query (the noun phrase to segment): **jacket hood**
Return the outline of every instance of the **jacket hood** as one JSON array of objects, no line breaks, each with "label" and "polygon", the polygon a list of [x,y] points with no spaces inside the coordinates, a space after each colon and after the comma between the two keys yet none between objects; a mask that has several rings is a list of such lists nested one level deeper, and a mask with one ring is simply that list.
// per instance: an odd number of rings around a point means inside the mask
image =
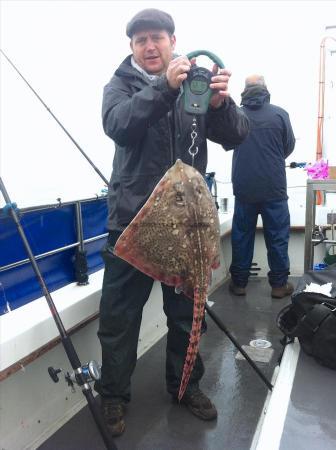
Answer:
[{"label": "jacket hood", "polygon": [[146,76],[145,72],[140,72],[137,68],[132,65],[132,55],[128,55],[118,68],[115,73],[116,76],[125,78],[132,79],[135,84],[140,82],[141,83],[140,87],[143,88],[143,82],[149,85],[156,86],[161,83],[164,78],[165,80],[165,74],[158,76],[152,77],[152,78],[148,75]]},{"label": "jacket hood", "polygon": [[252,109],[257,109],[261,107],[265,103],[270,103],[270,94],[265,86],[257,85],[251,85],[246,87],[244,91],[242,92],[241,97],[242,98],[241,103],[244,106],[246,106]]},{"label": "jacket hood", "polygon": [[115,75],[119,76],[132,77],[138,76],[138,77],[143,79],[144,78],[142,74],[137,70],[133,67],[131,63],[132,55],[128,55],[120,65],[117,70],[116,69]]}]

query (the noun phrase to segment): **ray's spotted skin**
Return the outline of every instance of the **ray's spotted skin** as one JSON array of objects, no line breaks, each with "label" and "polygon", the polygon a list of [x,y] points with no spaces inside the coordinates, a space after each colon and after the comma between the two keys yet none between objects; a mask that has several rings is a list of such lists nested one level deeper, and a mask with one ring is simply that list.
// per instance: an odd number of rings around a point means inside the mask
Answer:
[{"label": "ray's spotted skin", "polygon": [[208,288],[211,280],[211,270],[219,267],[219,243],[220,231],[218,215],[212,196],[202,176],[196,169],[177,160],[174,166],[168,170],[156,187],[144,206],[118,239],[114,249],[114,253],[151,277],[170,286],[175,286],[177,292],[182,292],[194,302],[192,327],[178,397],[180,401],[185,391],[198,353],[201,332],[201,328]]}]

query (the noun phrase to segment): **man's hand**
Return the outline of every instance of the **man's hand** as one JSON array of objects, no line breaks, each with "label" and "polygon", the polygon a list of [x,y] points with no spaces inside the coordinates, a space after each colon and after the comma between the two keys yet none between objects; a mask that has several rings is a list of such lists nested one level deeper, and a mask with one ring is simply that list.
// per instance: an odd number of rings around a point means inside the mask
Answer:
[{"label": "man's hand", "polygon": [[185,56],[180,56],[170,61],[167,69],[166,76],[169,86],[173,89],[178,89],[186,78],[188,73],[190,70],[191,65],[195,63],[195,58],[189,61],[189,59]]},{"label": "man's hand", "polygon": [[212,71],[214,75],[211,80],[210,88],[214,90],[214,92],[210,100],[210,105],[214,108],[219,108],[223,103],[225,99],[230,96],[228,90],[228,86],[229,80],[231,76],[231,72],[227,69],[219,69],[216,63]]}]

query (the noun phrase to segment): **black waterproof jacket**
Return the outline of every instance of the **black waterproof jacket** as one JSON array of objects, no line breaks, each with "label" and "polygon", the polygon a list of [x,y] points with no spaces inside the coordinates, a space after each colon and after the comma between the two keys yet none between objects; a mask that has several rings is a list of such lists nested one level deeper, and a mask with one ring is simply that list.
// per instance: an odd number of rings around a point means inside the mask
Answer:
[{"label": "black waterproof jacket", "polygon": [[285,160],[293,151],[295,144],[295,140],[288,113],[283,109],[270,103],[270,95],[267,89],[261,86],[255,86],[245,90],[242,94],[242,109],[249,119],[250,123],[250,131],[248,137],[234,151],[232,165],[232,175],[233,193],[241,202],[254,203],[283,200],[288,198],[285,165]]},{"label": "black waterproof jacket", "polygon": [[[154,83],[148,80],[131,65],[131,56],[128,56],[117,70],[111,80],[104,88],[102,114],[104,131],[115,143],[115,152],[109,190],[109,211],[108,230],[122,230],[127,226],[144,204],[163,175],[175,162],[178,157],[187,164],[191,164],[191,156],[188,152],[191,142],[191,132],[192,116],[184,111],[181,91],[170,90],[165,76],[159,77]],[[209,110],[205,116],[198,116],[197,138],[195,143],[199,148],[194,165],[203,175],[206,171],[207,161],[207,138],[222,145],[226,150],[234,148],[243,141],[248,132],[248,120],[242,111],[235,104],[231,98],[218,110]]]}]

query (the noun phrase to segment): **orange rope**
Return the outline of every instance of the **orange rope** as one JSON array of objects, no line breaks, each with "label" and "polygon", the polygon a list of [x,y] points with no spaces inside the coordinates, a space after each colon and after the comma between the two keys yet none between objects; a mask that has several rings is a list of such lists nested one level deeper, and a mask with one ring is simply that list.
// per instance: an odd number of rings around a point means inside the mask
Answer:
[{"label": "orange rope", "polygon": [[[323,158],[323,137],[324,115],[325,87],[325,53],[326,55],[325,43],[327,39],[331,39],[336,42],[335,38],[327,36],[322,39],[320,47],[320,52],[319,75],[319,84],[318,107],[318,113],[317,132],[316,155],[316,162]],[[318,191],[316,193],[316,204],[320,205],[324,203],[324,200],[322,192]]]}]

